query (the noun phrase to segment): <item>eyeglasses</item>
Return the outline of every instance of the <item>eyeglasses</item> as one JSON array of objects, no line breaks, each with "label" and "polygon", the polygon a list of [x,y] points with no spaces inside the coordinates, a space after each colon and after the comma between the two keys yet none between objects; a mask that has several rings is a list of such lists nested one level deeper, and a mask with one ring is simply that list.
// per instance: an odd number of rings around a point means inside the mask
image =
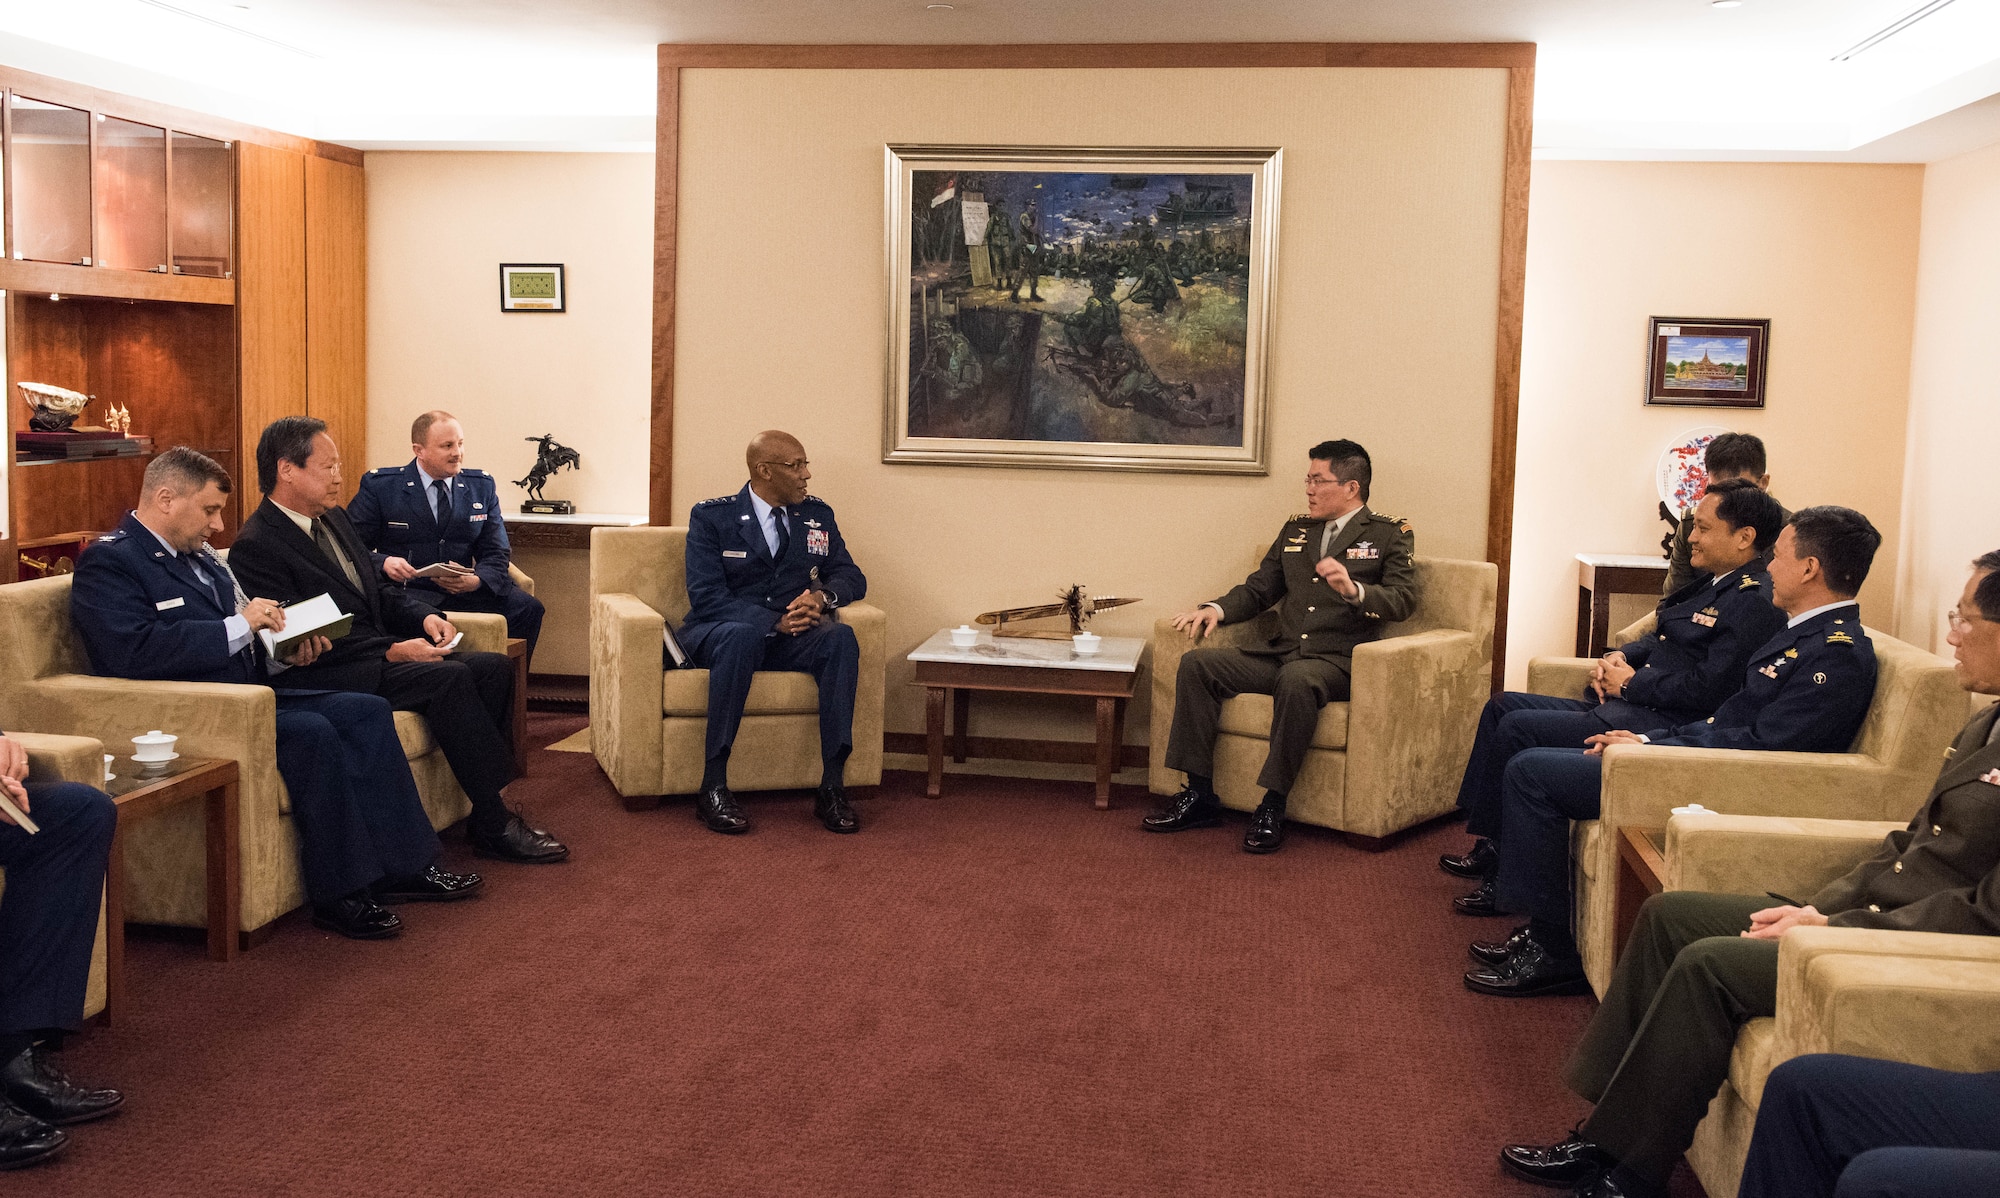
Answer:
[{"label": "eyeglasses", "polygon": [[765,460],[761,464],[779,467],[789,472],[797,472],[809,466],[809,459],[801,458],[793,461]]},{"label": "eyeglasses", "polygon": [[1975,621],[1961,614],[1957,609],[1952,609],[1946,613],[1949,626],[1952,632],[1962,634],[1970,628]]},{"label": "eyeglasses", "polygon": [[1314,490],[1322,488],[1343,485],[1343,480],[1309,475],[1303,480],[1308,490]]}]

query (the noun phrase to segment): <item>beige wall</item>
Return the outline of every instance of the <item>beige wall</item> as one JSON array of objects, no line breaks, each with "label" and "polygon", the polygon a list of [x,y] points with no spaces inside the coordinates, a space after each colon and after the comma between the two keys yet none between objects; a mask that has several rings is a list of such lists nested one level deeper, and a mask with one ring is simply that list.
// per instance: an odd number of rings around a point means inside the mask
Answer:
[{"label": "beige wall", "polygon": [[[1770,450],[1774,492],[1790,508],[1838,502],[1866,513],[1886,538],[1861,599],[1871,626],[1894,629],[1905,429],[1924,167],[1902,165],[1538,162],[1531,205],[1508,659],[1510,685],[1520,686],[1532,655],[1573,652],[1577,552],[1655,552],[1666,527],[1656,516],[1655,464],[1666,446],[1694,427],[1713,424],[1758,434]],[[1652,316],[1771,317],[1767,407],[1761,411],[1643,406],[1647,319]],[[1999,170],[1987,167],[1989,211]],[[2000,239],[1984,228],[1989,255]]]},{"label": "beige wall", "polygon": [[1922,243],[1919,260],[1906,473],[1903,566],[1899,582],[1899,627],[1904,638],[1949,656],[1943,613],[1957,603],[1971,558],[2000,547],[2000,472],[1994,461],[2000,446],[2000,389],[1994,368],[1996,331],[2000,325],[2000,145],[1928,165],[1924,179]]},{"label": "beige wall", "polygon": [[[902,655],[932,632],[994,607],[1042,601],[1070,582],[1146,601],[1105,615],[1099,632],[1144,636],[1154,621],[1237,582],[1286,516],[1303,508],[1304,448],[1328,436],[1355,436],[1376,455],[1376,506],[1414,521],[1423,553],[1483,558],[1496,314],[1505,73],[1498,70],[1244,70],[1240,71],[684,71],[673,505],[677,512],[743,484],[742,446],[757,429],[780,426],[801,435],[813,460],[815,493],[829,501],[890,622],[890,730],[921,730],[922,704]],[[1270,378],[1271,475],[1261,478],[888,465],[880,461],[886,331],[883,256],[883,144],[890,143],[1284,146],[1285,157]],[[973,710],[974,734],[1087,739],[1084,709],[981,701]],[[1193,94],[1200,104],[1161,106],[1134,97]],[[1128,718],[1128,740],[1144,740],[1144,708]]]},{"label": "beige wall", "polygon": [[[375,153],[366,156],[368,207],[368,443],[364,457],[349,449],[350,468],[399,465],[409,460],[409,421],[434,406],[453,410],[466,426],[469,464],[494,473],[506,509],[516,512],[524,492],[512,485],[536,460],[526,437],[548,433],[581,453],[582,470],[558,474],[544,489],[549,498],[570,498],[586,511],[645,513],[648,469],[653,163],[651,154]],[[534,665],[537,672],[587,672],[586,557],[582,552],[523,551],[518,557],[552,611]],[[498,305],[498,265],[504,262],[562,262],[566,267],[567,313],[503,314]]]}]

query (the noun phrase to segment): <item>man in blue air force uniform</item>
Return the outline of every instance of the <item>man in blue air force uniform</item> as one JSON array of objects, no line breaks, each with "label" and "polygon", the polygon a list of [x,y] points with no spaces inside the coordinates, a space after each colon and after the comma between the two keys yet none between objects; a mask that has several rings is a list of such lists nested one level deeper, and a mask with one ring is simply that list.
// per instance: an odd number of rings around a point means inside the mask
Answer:
[{"label": "man in blue air force uniform", "polygon": [[806,493],[811,474],[803,445],[788,433],[766,430],[751,441],[746,454],[750,480],[739,493],[698,503],[690,514],[685,573],[691,609],[676,636],[696,667],[710,670],[704,773],[696,813],[711,830],[728,834],[746,832],[749,823],[727,786],[727,763],[755,670],[809,672],[817,682],[822,772],[814,813],[831,832],[857,832],[859,823],[841,787],[844,767],[852,747],[852,724],[858,674],[858,643],[851,628],[833,618],[834,608],[863,599],[867,581],[847,552],[830,506]]},{"label": "man in blue air force uniform", "polygon": [[[460,423],[446,411],[429,411],[417,417],[411,428],[413,461],[400,467],[384,467],[365,474],[347,511],[350,522],[387,578],[420,593],[423,601],[443,610],[499,613],[506,617],[508,636],[523,639],[531,662],[546,608],[537,598],[515,585],[510,576],[511,551],[494,479],[486,471],[463,467],[464,436]],[[432,579],[415,578],[416,571],[444,561],[471,568],[473,574]]]},{"label": "man in blue air force uniform", "polygon": [[1589,737],[1588,748],[1532,748],[1517,754],[1504,770],[1499,868],[1493,898],[1497,911],[1524,912],[1529,926],[1498,963],[1465,974],[1465,985],[1474,991],[1505,997],[1582,993],[1588,988],[1571,929],[1570,822],[1599,818],[1602,752],[1607,745],[1630,744],[1765,751],[1846,752],[1865,719],[1876,684],[1876,660],[1855,599],[1882,538],[1864,516],[1850,509],[1821,505],[1796,512],[1778,539],[1769,569],[1774,604],[1789,616],[1789,624],[1751,653],[1743,687],[1709,718],[1651,734],[1618,729]]},{"label": "man in blue air force uniform", "polygon": [[1468,816],[1467,831],[1479,838],[1469,852],[1441,856],[1439,866],[1453,875],[1483,880],[1480,890],[1454,901],[1467,914],[1486,914],[1491,908],[1491,879],[1498,863],[1503,770],[1516,753],[1535,747],[1581,748],[1588,737],[1615,729],[1649,734],[1706,718],[1743,686],[1750,654],[1784,626],[1786,616],[1769,600],[1768,556],[1785,523],[1782,505],[1752,481],[1734,479],[1713,484],[1690,516],[1689,552],[1700,577],[1659,602],[1654,632],[1606,653],[1594,667],[1590,691],[1578,699],[1509,691],[1487,701],[1462,781],[1457,804]]},{"label": "man in blue air force uniform", "polygon": [[315,924],[354,939],[374,939],[397,935],[402,922],[380,902],[465,899],[482,886],[479,875],[453,875],[434,866],[440,844],[422,807],[386,700],[370,694],[284,687],[287,669],[308,664],[328,649],[327,639],[317,636],[299,647],[291,663],[271,663],[256,631],[282,631],[284,610],[272,600],[245,598],[229,568],[207,547],[205,538],[220,533],[230,477],[217,463],[190,448],[176,447],[154,459],[145,472],[139,508],[79,558],[70,607],[95,672],[105,676],[275,686],[277,753],[300,841],[302,870]]}]

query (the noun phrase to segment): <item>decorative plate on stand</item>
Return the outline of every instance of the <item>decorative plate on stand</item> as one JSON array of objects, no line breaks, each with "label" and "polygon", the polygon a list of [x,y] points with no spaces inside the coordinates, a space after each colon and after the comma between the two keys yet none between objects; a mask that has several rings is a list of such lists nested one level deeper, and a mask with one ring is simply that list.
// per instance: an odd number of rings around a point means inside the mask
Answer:
[{"label": "decorative plate on stand", "polygon": [[1697,504],[1704,493],[1707,483],[1704,456],[1708,444],[1718,436],[1732,430],[1719,426],[1701,426],[1686,433],[1669,445],[1660,457],[1657,468],[1657,481],[1660,500],[1673,512],[1682,516]]}]

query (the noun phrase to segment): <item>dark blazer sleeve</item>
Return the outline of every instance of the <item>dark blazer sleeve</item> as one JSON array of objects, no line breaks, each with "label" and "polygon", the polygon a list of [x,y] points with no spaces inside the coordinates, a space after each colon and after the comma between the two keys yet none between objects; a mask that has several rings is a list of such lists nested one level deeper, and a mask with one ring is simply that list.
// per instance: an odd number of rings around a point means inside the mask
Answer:
[{"label": "dark blazer sleeve", "polygon": [[685,575],[690,604],[688,623],[732,622],[750,625],[768,634],[774,630],[782,613],[735,597],[728,586],[721,558],[722,542],[718,524],[698,508],[691,514],[685,552]]},{"label": "dark blazer sleeve", "polygon": [[143,582],[116,545],[97,544],[87,548],[78,561],[71,589],[71,616],[84,641],[93,666],[100,675],[136,679],[172,679],[215,672],[231,660],[224,619],[162,621]]},{"label": "dark blazer sleeve", "polygon": [[829,520],[831,541],[826,565],[821,570],[820,583],[832,596],[835,608],[858,601],[865,597],[867,590],[867,579],[851,557],[836,521]]},{"label": "dark blazer sleeve", "polygon": [[1415,610],[1420,598],[1420,588],[1413,559],[1414,535],[1406,525],[1395,524],[1393,533],[1385,534],[1382,575],[1378,581],[1365,584],[1358,609],[1386,621],[1400,621],[1408,618]]},{"label": "dark blazer sleeve", "polygon": [[353,501],[347,507],[348,519],[361,543],[367,548],[376,568],[380,569],[389,555],[380,550],[384,528],[384,517],[382,503],[374,488],[372,475],[364,475]]},{"label": "dark blazer sleeve", "polygon": [[1626,683],[1621,698],[1657,710],[1688,712],[1715,711],[1742,686],[1751,655],[1783,627],[1786,617],[1757,591],[1737,592],[1751,597],[1748,601],[1725,603],[1716,632],[1702,660],[1688,670],[1641,670]]},{"label": "dark blazer sleeve", "polygon": [[[1780,751],[1821,751],[1830,729],[1858,729],[1865,716],[1874,691],[1875,677],[1871,647],[1862,652],[1856,647],[1846,652],[1815,655],[1810,664],[1801,663],[1778,694],[1756,712],[1751,724],[1730,726],[1708,721],[1685,725],[1668,738],[1654,738],[1651,743],[1675,746]],[[1813,680],[1824,673],[1824,683]]]},{"label": "dark blazer sleeve", "polygon": [[1223,611],[1223,624],[1237,623],[1254,617],[1277,603],[1287,591],[1282,564],[1282,551],[1290,526],[1289,522],[1274,538],[1270,548],[1254,572],[1243,582],[1213,602]]},{"label": "dark blazer sleeve", "polygon": [[255,598],[266,598],[282,605],[300,601],[318,593],[318,589],[307,591],[297,571],[288,565],[286,553],[263,524],[260,509],[247,518],[231,546],[228,565],[246,595]]},{"label": "dark blazer sleeve", "polygon": [[489,591],[497,595],[507,594],[515,588],[508,571],[511,560],[511,546],[496,496],[490,490],[483,498],[487,506],[487,519],[477,525],[478,530],[473,539],[472,554],[475,571]]}]

